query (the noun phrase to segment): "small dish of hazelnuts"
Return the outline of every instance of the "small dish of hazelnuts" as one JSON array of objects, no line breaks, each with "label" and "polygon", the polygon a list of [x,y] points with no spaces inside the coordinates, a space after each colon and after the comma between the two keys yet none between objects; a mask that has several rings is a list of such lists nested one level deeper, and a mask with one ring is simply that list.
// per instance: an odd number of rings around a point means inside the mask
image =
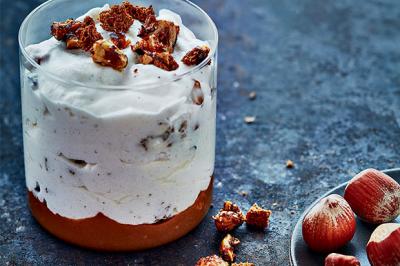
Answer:
[{"label": "small dish of hazelnuts", "polygon": [[400,266],[400,169],[380,171],[371,168],[362,171],[345,183],[331,190],[310,205],[299,219],[294,229],[291,240],[291,264],[295,266],[311,266],[315,265],[336,266],[357,266],[361,265],[384,266]]}]

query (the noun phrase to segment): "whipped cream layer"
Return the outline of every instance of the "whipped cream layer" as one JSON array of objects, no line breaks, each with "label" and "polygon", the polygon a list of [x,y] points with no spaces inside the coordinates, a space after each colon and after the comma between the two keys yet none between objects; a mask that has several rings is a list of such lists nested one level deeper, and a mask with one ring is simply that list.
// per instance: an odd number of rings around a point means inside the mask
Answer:
[{"label": "whipped cream layer", "polygon": [[[174,82],[166,82],[176,76],[191,69],[179,60],[189,51],[198,45],[208,45],[205,41],[198,40],[192,32],[182,24],[180,16],[168,10],[160,10],[158,19],[170,20],[181,27],[173,55],[179,66],[177,70],[169,72],[150,65],[137,64],[136,56],[129,47],[123,51],[128,57],[129,65],[121,72],[94,63],[90,55],[80,50],[65,50],[65,44],[53,38],[25,48],[32,58],[41,58],[41,69],[60,75],[67,83],[59,82],[44,75],[39,71],[26,69],[22,86],[23,127],[26,181],[28,189],[53,212],[67,218],[77,219],[92,217],[101,212],[106,216],[120,223],[133,224],[153,223],[172,216],[184,210],[193,204],[200,192],[208,187],[214,166],[216,101],[214,97],[215,89],[215,62]],[[98,20],[99,13],[109,8],[106,4],[103,8],[94,8],[77,20],[81,20],[88,15],[95,19],[97,30],[108,40],[110,33],[102,29]],[[192,100],[194,80],[199,80],[204,98],[203,105],[196,105]],[[68,84],[71,79],[94,87],[108,85],[129,87],[129,89],[103,89],[89,88]],[[126,35],[133,44],[139,39],[136,35],[142,23],[136,20]],[[159,85],[141,86],[145,83],[158,83]]]}]

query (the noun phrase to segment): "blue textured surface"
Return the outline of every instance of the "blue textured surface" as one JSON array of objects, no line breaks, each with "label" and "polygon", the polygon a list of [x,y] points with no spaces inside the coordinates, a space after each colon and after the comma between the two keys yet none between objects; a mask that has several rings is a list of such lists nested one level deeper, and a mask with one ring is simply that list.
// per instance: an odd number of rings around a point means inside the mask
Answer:
[{"label": "blue textured surface", "polygon": [[[371,167],[382,169],[400,167],[400,4],[399,0],[337,1],[319,1],[211,0],[195,1],[208,12],[215,21],[220,31],[217,153],[215,175],[214,208],[198,228],[187,236],[172,244],[146,252],[118,254],[102,254],[77,248],[63,243],[42,230],[30,215],[26,203],[23,165],[17,39],[17,30],[23,18],[42,1],[27,0],[1,1],[0,45],[0,74],[1,86],[0,99],[0,265],[62,265],[66,264],[119,265],[193,265],[199,257],[216,253],[221,235],[216,234],[211,218],[224,199],[232,199],[246,210],[254,201],[273,210],[271,226],[266,233],[254,232],[242,227],[234,233],[242,242],[237,252],[239,262],[248,260],[260,265],[288,265],[290,236],[293,226],[304,208],[320,195],[364,168]],[[245,115],[256,115],[256,122],[249,126],[242,121]],[[285,168],[286,159],[294,160],[296,167],[290,170]],[[257,99],[249,102],[247,95],[252,90],[257,91]],[[247,191],[247,196],[240,195],[239,191]]]}]

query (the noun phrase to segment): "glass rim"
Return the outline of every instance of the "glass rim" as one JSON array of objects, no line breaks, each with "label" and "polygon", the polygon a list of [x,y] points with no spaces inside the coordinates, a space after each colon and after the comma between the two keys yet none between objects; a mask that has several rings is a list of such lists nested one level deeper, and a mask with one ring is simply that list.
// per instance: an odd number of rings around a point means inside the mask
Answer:
[{"label": "glass rim", "polygon": [[30,64],[36,68],[38,72],[58,82],[64,83],[68,85],[72,85],[80,87],[109,90],[111,89],[116,90],[130,90],[134,87],[132,85],[140,87],[151,87],[160,86],[172,83],[198,72],[204,67],[208,65],[209,60],[211,60],[217,52],[219,39],[218,30],[214,22],[204,10],[189,0],[174,0],[186,3],[199,11],[207,20],[212,30],[214,39],[210,46],[210,52],[205,60],[203,60],[200,64],[189,70],[162,81],[158,81],[146,82],[128,85],[118,85],[86,84],[82,82],[74,80],[66,80],[60,75],[58,75],[50,71],[46,70],[31,57],[26,50],[23,44],[24,42],[22,39],[23,31],[29,23],[32,16],[45,7],[50,4],[57,1],[62,1],[60,0],[48,0],[35,8],[27,15],[21,24],[18,33],[18,42],[20,50],[24,58],[28,60]]}]

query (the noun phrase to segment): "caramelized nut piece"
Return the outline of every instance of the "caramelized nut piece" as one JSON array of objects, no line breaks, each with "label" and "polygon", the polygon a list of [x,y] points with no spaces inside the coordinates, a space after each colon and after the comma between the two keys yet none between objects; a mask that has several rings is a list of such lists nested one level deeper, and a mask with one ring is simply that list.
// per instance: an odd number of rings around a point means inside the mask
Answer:
[{"label": "caramelized nut piece", "polygon": [[210,51],[210,48],[206,46],[201,46],[203,47],[196,47],[194,48],[190,51],[182,58],[182,62],[188,66],[197,65],[199,64],[206,59]]},{"label": "caramelized nut piece", "polygon": [[229,263],[225,262],[222,258],[216,255],[214,255],[205,257],[199,259],[195,266],[229,266]]},{"label": "caramelized nut piece", "polygon": [[53,22],[51,28],[51,32],[54,37],[58,40],[65,41],[66,43],[67,49],[75,49],[80,48],[86,51],[90,51],[95,41],[103,38],[100,33],[98,33],[96,29],[94,20],[90,17],[86,16],[83,22],[75,21],[72,18],[64,22]]},{"label": "caramelized nut piece", "polygon": [[272,212],[269,210],[267,210],[260,208],[255,202],[252,207],[249,210],[246,215],[246,223],[251,226],[260,229],[264,229],[268,227],[269,222],[269,218]]},{"label": "caramelized nut piece", "polygon": [[225,201],[223,209],[221,209],[217,215],[213,216],[213,217],[217,230],[221,232],[227,232],[231,231],[239,226],[244,222],[245,218],[240,209],[237,205],[229,201]]},{"label": "caramelized nut piece", "polygon": [[130,3],[126,1],[122,3],[122,5],[123,7],[130,16],[134,19],[136,19],[143,23],[145,22],[148,17],[153,16],[155,15],[154,11],[152,7],[152,6],[147,7],[135,6]]},{"label": "caramelized nut piece", "polygon": [[73,20],[74,19],[69,19],[64,22],[53,22],[51,26],[51,34],[58,40],[66,40],[68,35],[69,34],[74,33],[82,24],[81,22]]},{"label": "caramelized nut piece", "polygon": [[201,89],[201,83],[199,81],[195,80],[191,95],[192,101],[197,105],[202,105],[202,104],[204,100],[204,94],[202,90]]},{"label": "caramelized nut piece", "polygon": [[153,20],[149,19],[145,22],[150,24],[144,25],[139,33],[139,36],[144,38],[135,44],[134,50],[140,54],[145,51],[152,52],[167,52],[172,53],[179,33],[179,27],[172,22],[163,20],[155,21],[153,17]]},{"label": "caramelized nut piece", "polygon": [[128,63],[128,59],[126,55],[120,50],[111,42],[104,40],[99,40],[94,43],[92,57],[93,61],[104,66],[109,66],[117,70],[121,70],[125,68]]},{"label": "caramelized nut piece", "polygon": [[92,49],[94,43],[99,40],[103,39],[102,35],[99,33],[97,31],[94,20],[90,17],[86,16],[82,25],[83,26],[78,29],[77,29],[75,33],[76,35],[79,40],[79,44],[80,48],[86,51],[88,51]]},{"label": "caramelized nut piece", "polygon": [[255,266],[254,263],[244,262],[240,262],[242,263],[232,263],[231,266]]},{"label": "caramelized nut piece", "polygon": [[122,5],[115,5],[111,6],[110,10],[106,10],[101,12],[99,15],[99,19],[101,23],[101,27],[105,30],[107,31],[111,31],[116,33],[127,32],[133,23],[134,20],[128,12],[123,3]]},{"label": "caramelized nut piece", "polygon": [[139,63],[147,65],[148,64],[152,64],[157,67],[158,67],[167,71],[171,71],[176,70],[179,66],[172,56],[172,55],[166,52],[160,53],[154,52],[147,52],[147,50],[144,54],[139,56],[138,61]]},{"label": "caramelized nut piece", "polygon": [[236,256],[236,254],[234,254],[234,249],[239,243],[240,245],[240,240],[236,238],[235,238],[229,234],[227,234],[223,240],[221,242],[219,249],[221,256],[225,261],[232,262],[235,260]]}]

